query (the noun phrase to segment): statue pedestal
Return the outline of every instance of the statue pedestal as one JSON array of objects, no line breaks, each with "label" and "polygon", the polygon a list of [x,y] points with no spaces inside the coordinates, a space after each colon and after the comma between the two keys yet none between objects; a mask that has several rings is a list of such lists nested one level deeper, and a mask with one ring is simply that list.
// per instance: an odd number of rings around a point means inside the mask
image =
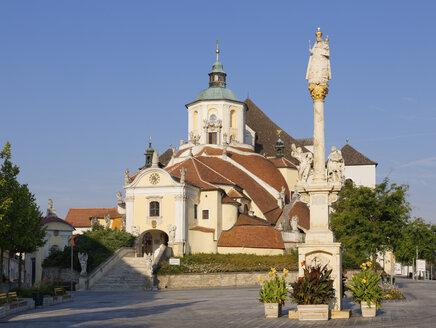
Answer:
[{"label": "statue pedestal", "polygon": [[334,283],[335,295],[328,307],[333,310],[342,310],[342,247],[341,243],[308,243],[306,239],[306,243],[298,244],[299,262],[299,277],[303,276],[303,267],[301,266],[301,262],[305,261],[306,266],[327,265],[328,268],[332,270],[331,278],[333,279]]},{"label": "statue pedestal", "polygon": [[173,242],[175,243],[170,243],[169,242],[168,247],[171,247],[172,249],[173,256],[178,257],[183,257],[184,255],[184,243],[182,242]]}]

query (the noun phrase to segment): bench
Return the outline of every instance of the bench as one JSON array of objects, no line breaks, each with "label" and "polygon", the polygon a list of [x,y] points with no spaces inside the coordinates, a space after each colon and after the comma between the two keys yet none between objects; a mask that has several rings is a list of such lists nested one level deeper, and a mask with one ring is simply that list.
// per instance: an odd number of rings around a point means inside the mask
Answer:
[{"label": "bench", "polygon": [[[9,302],[16,306],[23,306],[27,305],[27,301],[19,299],[16,292],[10,292],[7,294]],[[12,299],[12,303],[11,301]]]},{"label": "bench", "polygon": [[8,300],[7,295],[6,293],[0,293],[0,305],[4,303],[7,303]]},{"label": "bench", "polygon": [[64,288],[54,288],[54,297],[56,298],[61,297],[63,299],[67,299],[71,298],[71,296],[70,294],[66,294],[66,292],[65,292]]}]

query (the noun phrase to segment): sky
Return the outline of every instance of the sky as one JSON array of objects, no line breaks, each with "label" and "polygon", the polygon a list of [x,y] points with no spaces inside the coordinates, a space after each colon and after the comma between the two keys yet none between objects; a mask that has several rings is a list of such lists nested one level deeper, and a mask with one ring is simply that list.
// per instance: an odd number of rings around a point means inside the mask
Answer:
[{"label": "sky", "polygon": [[215,59],[216,39],[220,40],[220,57],[227,75],[227,86],[243,101],[247,96],[293,138],[308,138],[313,136],[313,110],[305,76],[309,55],[309,39],[313,44],[318,26],[329,38],[332,76],[325,104],[326,130],[326,150],[333,146],[342,147],[346,142],[377,163],[377,183],[388,177],[392,183],[409,184],[408,198],[412,207],[412,215],[436,224],[436,105],[435,101],[436,43],[432,38],[435,33],[436,1],[133,1],[44,1],[15,1],[1,0],[0,5],[0,147],[8,140],[12,143],[12,160],[20,167],[19,182],[28,184],[42,211],[46,211],[48,198],[52,198],[59,217],[64,218],[71,207],[112,207],[116,205],[116,191],[122,191],[125,169],[135,172],[144,164],[149,135],[159,153],[187,138],[187,112],[184,104],[192,102],[200,91],[208,87],[208,74]]}]

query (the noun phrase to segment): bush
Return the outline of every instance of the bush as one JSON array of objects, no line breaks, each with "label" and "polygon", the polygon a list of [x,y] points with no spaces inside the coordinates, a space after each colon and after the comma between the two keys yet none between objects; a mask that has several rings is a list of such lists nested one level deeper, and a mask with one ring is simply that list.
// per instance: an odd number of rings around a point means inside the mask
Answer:
[{"label": "bush", "polygon": [[265,256],[250,254],[202,254],[187,255],[180,259],[180,266],[170,265],[168,261],[161,263],[156,274],[164,275],[190,273],[204,273],[227,272],[268,272],[272,266],[279,270],[288,269],[293,270],[297,269],[298,256],[296,253],[290,254],[270,256]]},{"label": "bush", "polygon": [[[122,247],[131,247],[134,245],[135,237],[131,233],[116,230],[104,229],[103,230],[87,231],[75,238],[75,245],[73,248],[74,267],[76,271],[80,271],[81,266],[77,256],[79,252],[88,254],[87,271],[91,272],[109,257],[117,250]],[[45,267],[56,267],[69,268],[71,264],[71,246],[66,246],[63,251],[56,250],[51,252],[49,256],[44,260],[42,266]]]},{"label": "bush", "polygon": [[283,274],[281,278],[275,268],[271,268],[271,270],[268,274],[269,278],[268,280],[264,279],[263,281],[261,276],[259,276],[259,280],[263,286],[259,291],[259,296],[258,300],[263,303],[278,303],[283,305],[287,299],[287,292],[288,294],[287,284],[285,278],[287,275],[288,270],[286,269],[283,270]]},{"label": "bush", "polygon": [[332,270],[328,270],[326,265],[323,267],[319,266],[311,267],[305,267],[305,261],[303,261],[301,265],[303,266],[304,273],[303,277],[299,277],[296,282],[291,284],[292,290],[290,294],[291,299],[299,305],[320,304],[328,304],[330,298],[334,297],[333,281],[331,277]]}]

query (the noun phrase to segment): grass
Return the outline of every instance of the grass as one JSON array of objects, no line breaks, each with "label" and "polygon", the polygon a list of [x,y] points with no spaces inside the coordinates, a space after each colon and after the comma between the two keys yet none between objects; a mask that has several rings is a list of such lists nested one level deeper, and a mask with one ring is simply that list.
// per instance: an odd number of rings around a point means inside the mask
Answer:
[{"label": "grass", "polygon": [[157,272],[160,275],[192,273],[210,273],[233,272],[268,272],[273,266],[279,271],[285,268],[289,270],[297,270],[298,255],[295,253],[290,254],[269,256],[264,256],[249,254],[202,254],[186,255],[180,259],[180,266],[173,265],[169,265],[169,262],[162,262]]}]

